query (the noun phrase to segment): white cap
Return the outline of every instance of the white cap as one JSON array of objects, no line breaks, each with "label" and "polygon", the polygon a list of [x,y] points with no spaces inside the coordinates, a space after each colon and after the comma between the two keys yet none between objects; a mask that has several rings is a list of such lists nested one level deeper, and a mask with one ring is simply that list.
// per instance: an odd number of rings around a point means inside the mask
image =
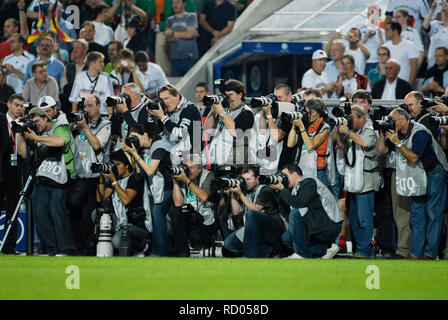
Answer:
[{"label": "white cap", "polygon": [[312,57],[312,60],[316,60],[326,58],[324,59],[328,59],[328,57],[325,51],[320,49],[321,50],[317,50],[313,53]]},{"label": "white cap", "polygon": [[43,109],[56,106],[57,104],[53,97],[49,96],[44,96],[39,99],[38,104],[37,106]]}]

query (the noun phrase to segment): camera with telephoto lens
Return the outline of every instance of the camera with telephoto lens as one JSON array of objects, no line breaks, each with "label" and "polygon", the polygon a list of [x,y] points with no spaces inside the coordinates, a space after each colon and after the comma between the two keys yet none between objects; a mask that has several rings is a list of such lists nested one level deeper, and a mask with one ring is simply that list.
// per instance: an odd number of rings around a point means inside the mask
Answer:
[{"label": "camera with telephoto lens", "polygon": [[85,97],[78,97],[77,96],[76,101],[78,108],[78,110],[81,110],[85,108]]},{"label": "camera with telephoto lens", "polygon": [[31,102],[27,102],[23,104],[24,111],[24,115],[27,116],[30,110],[35,107]]},{"label": "camera with telephoto lens", "polygon": [[239,186],[241,190],[244,190],[245,188],[245,182],[243,178],[241,177],[237,178],[218,178],[216,181],[217,186],[222,190],[226,190],[237,187]]},{"label": "camera with telephoto lens", "polygon": [[396,109],[395,107],[380,105],[382,106],[379,106],[373,110],[373,114],[371,115],[371,119],[374,120],[385,120],[385,117],[388,117],[392,111]]},{"label": "camera with telephoto lens", "polygon": [[297,106],[298,108],[296,109],[300,110],[304,109],[305,99],[304,99],[302,94],[301,93],[297,93],[293,95],[292,94],[292,98],[291,103]]},{"label": "camera with telephoto lens", "polygon": [[[334,107],[329,114],[330,119],[329,120],[330,124],[332,127],[336,126],[347,125],[347,126],[350,130],[353,129],[353,121],[350,116],[350,112],[352,112],[348,110],[346,103],[348,102],[344,102],[338,107]],[[345,112],[349,111],[348,113]]]},{"label": "camera with telephoto lens", "polygon": [[295,120],[302,119],[302,121],[305,127],[307,127],[309,123],[309,118],[308,113],[304,112],[297,111],[295,112],[283,112],[281,115],[281,121],[288,123],[293,121]]},{"label": "camera with telephoto lens", "polygon": [[431,118],[434,123],[440,126],[443,126],[448,125],[448,116],[432,116]]},{"label": "camera with telephoto lens", "polygon": [[167,170],[168,175],[172,176],[176,176],[181,174],[182,173],[181,169],[183,169],[183,170],[188,177],[189,174],[188,167],[184,165],[179,165],[181,166],[173,167],[172,167],[168,169]]},{"label": "camera with telephoto lens", "polygon": [[390,130],[395,131],[395,121],[386,116],[386,117],[383,118],[383,120],[374,120],[373,123],[373,129],[376,130],[380,131],[384,134]]},{"label": "camera with telephoto lens", "polygon": [[263,97],[258,97],[252,98],[250,102],[250,106],[253,108],[259,108],[264,107],[270,104],[272,105],[273,103],[277,101],[277,97],[272,93],[267,96]]},{"label": "camera with telephoto lens", "polygon": [[132,148],[132,145],[134,145],[135,149],[138,150],[141,148],[140,143],[140,142],[137,136],[131,135],[125,138],[125,143],[128,147]]},{"label": "camera with telephoto lens", "polygon": [[36,123],[31,120],[32,119],[26,118],[22,118],[21,122],[16,120],[11,122],[11,129],[14,134],[24,132],[28,132],[28,128],[37,134],[38,130]]},{"label": "camera with telephoto lens", "polygon": [[87,113],[83,110],[78,110],[80,111],[71,112],[67,113],[66,116],[68,122],[71,123],[75,123],[81,121],[83,118],[86,119],[86,123],[87,121],[88,116]]},{"label": "camera with telephoto lens", "polygon": [[209,107],[213,105],[221,103],[224,108],[228,108],[230,107],[230,103],[229,98],[227,95],[223,94],[218,94],[214,95],[210,95],[204,96],[202,101],[204,104],[204,105]]},{"label": "camera with telephoto lens", "polygon": [[159,97],[157,97],[155,98],[147,104],[147,109],[150,110],[158,110],[159,108],[159,103],[162,109],[166,108],[165,107],[165,106],[162,99]]},{"label": "camera with telephoto lens", "polygon": [[107,163],[92,163],[90,169],[92,173],[110,173],[112,170],[116,176],[116,167],[114,163],[113,162],[109,162]]},{"label": "camera with telephoto lens", "polygon": [[131,99],[129,95],[125,93],[124,93],[119,96],[111,96],[106,98],[106,105],[111,107],[115,107],[120,104],[125,104],[128,108],[131,104]]},{"label": "camera with telephoto lens", "polygon": [[286,186],[286,184],[288,180],[286,174],[282,173],[277,173],[279,174],[269,175],[260,175],[259,178],[259,183],[268,185],[271,184],[276,184],[281,183]]}]

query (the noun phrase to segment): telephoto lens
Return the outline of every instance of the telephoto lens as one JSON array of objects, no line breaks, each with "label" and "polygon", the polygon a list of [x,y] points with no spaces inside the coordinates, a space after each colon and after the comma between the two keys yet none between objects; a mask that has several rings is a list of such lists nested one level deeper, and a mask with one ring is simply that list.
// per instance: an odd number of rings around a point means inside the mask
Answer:
[{"label": "telephoto lens", "polygon": [[100,163],[92,163],[90,168],[92,173],[108,173],[115,168],[115,164],[113,162],[109,162],[104,164]]},{"label": "telephoto lens", "polygon": [[81,121],[83,118],[87,120],[87,115],[85,111],[77,111],[75,112],[70,112],[66,114],[67,121],[70,123],[73,123]]},{"label": "telephoto lens", "polygon": [[221,178],[217,179],[217,184],[219,188],[225,190],[239,186],[241,186],[242,183],[240,179],[226,178]]},{"label": "telephoto lens", "polygon": [[434,123],[440,126],[444,126],[448,124],[448,116],[439,116],[441,117],[435,116],[433,116],[431,117]]},{"label": "telephoto lens", "polygon": [[257,108],[264,107],[278,100],[274,94],[271,94],[265,97],[258,97],[252,98],[250,102],[250,106],[253,108]]},{"label": "telephoto lens", "polygon": [[270,175],[261,175],[259,176],[259,180],[260,184],[276,184],[280,183],[284,184],[287,180],[287,176],[285,174],[281,173],[280,174]]},{"label": "telephoto lens", "polygon": [[131,100],[129,95],[124,93],[122,95],[118,96],[111,96],[106,98],[106,105],[108,106],[115,107],[120,104],[125,104],[128,108],[131,104]]},{"label": "telephoto lens", "polygon": [[14,134],[24,132],[28,132],[28,128],[36,133],[38,132],[37,125],[31,120],[27,118],[25,118],[21,120],[23,121],[12,121],[11,124],[11,129]]}]

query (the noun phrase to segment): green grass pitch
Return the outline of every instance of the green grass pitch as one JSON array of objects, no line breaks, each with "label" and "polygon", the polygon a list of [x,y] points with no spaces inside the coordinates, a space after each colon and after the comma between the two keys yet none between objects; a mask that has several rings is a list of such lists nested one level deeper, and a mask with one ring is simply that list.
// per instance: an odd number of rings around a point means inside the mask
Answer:
[{"label": "green grass pitch", "polygon": [[[448,261],[353,260],[349,259],[315,260],[200,258],[139,258],[53,257],[0,256],[0,269],[2,277],[0,288],[0,299],[106,299],[209,300],[242,299],[247,300],[264,299],[271,300],[320,299],[448,299]],[[365,272],[370,264],[378,267],[379,289],[367,289],[366,282],[372,274]],[[79,271],[79,289],[68,289],[66,284],[74,284],[75,273],[70,271],[69,266],[76,266]]]}]

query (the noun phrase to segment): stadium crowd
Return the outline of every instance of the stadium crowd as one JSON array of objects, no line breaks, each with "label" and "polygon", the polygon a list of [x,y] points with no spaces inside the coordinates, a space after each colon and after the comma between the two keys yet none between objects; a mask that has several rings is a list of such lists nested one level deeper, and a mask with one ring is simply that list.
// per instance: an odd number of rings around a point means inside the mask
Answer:
[{"label": "stadium crowd", "polygon": [[[339,253],[352,253],[343,257],[370,259],[379,254],[386,259],[448,259],[446,195],[448,105],[448,3],[422,0],[409,1],[391,0],[385,14],[376,4],[367,7],[367,17],[384,17],[383,21],[351,28],[347,34],[336,32],[323,49],[312,53],[311,68],[301,76],[301,87],[294,91],[288,84],[277,84],[272,93],[250,99],[242,82],[232,79],[220,83],[219,93],[211,93],[206,82],[196,84],[196,102],[188,101],[167,77],[182,77],[217,40],[231,32],[237,17],[251,1],[221,0],[180,0],[150,1],[138,0],[42,1],[6,0],[3,5],[3,40],[0,44],[0,198],[7,220],[11,219],[28,175],[34,176],[31,203],[37,235],[37,254],[58,255],[95,255],[102,213],[112,213],[113,236],[111,242],[117,252],[122,252],[125,240],[134,256],[170,256],[213,255],[217,245],[226,257],[283,257],[292,259],[313,258],[332,259]],[[64,9],[73,3],[81,9],[80,31],[73,28]],[[14,221],[2,253],[14,254],[17,225]],[[373,107],[373,99],[392,100],[405,99],[402,105]],[[328,107],[323,100],[342,97],[340,106]]]}]

